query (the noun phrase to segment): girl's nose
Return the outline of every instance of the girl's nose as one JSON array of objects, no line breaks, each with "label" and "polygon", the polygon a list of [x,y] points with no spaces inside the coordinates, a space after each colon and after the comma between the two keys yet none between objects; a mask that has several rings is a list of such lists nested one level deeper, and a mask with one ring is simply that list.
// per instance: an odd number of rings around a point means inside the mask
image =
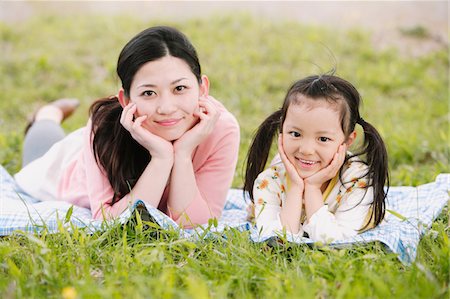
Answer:
[{"label": "girl's nose", "polygon": [[314,146],[311,142],[303,140],[299,145],[299,153],[301,153],[303,155],[309,155],[314,153]]}]

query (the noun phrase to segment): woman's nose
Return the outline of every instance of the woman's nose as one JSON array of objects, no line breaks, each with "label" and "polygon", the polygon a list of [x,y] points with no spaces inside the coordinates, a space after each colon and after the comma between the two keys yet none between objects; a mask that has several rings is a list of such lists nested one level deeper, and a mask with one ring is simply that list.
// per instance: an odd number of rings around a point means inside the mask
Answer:
[{"label": "woman's nose", "polygon": [[160,97],[160,99],[158,99],[157,107],[157,111],[156,112],[160,114],[170,114],[176,111],[176,106],[173,100],[170,96],[163,96],[165,97]]}]

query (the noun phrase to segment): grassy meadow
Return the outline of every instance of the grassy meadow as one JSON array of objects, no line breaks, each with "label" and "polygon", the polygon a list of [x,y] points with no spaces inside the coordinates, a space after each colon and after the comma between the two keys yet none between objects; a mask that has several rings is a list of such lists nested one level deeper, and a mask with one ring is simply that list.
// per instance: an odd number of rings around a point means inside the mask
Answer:
[{"label": "grassy meadow", "polygon": [[[244,159],[254,130],[265,117],[281,105],[286,91],[295,80],[308,75],[326,72],[336,66],[337,74],[353,83],[363,96],[362,117],[380,130],[388,146],[391,180],[391,185],[418,185],[433,181],[438,173],[449,172],[449,74],[448,45],[418,57],[410,57],[393,48],[378,51],[373,45],[369,33],[356,28],[348,31],[334,30],[286,22],[270,22],[244,15],[222,16],[178,22],[146,22],[128,17],[43,17],[12,25],[0,23],[0,163],[12,174],[20,169],[23,132],[27,119],[39,105],[60,97],[77,97],[83,105],[63,126],[68,132],[85,124],[90,103],[97,98],[115,94],[119,87],[115,72],[118,54],[127,41],[144,28],[162,23],[175,26],[185,32],[197,48],[203,71],[211,80],[211,93],[235,114],[241,126],[241,146],[238,165],[233,186],[241,188]],[[448,207],[443,212],[421,241],[416,262],[406,267],[380,243],[340,249],[293,246],[274,247],[248,242],[248,234],[230,230],[225,233],[227,238],[194,242],[178,238],[174,232],[161,232],[154,229],[144,230],[141,225],[115,226],[92,235],[79,228],[69,232],[62,228],[59,234],[28,235],[20,234],[0,239],[0,298],[224,298],[449,298],[449,240]],[[409,38],[428,38],[420,35]]]}]

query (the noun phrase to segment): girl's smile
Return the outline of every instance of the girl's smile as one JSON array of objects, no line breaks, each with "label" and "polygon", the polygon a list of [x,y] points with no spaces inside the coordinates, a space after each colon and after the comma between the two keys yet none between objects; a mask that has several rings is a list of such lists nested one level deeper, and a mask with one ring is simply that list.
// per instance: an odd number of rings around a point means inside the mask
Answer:
[{"label": "girl's smile", "polygon": [[316,161],[312,161],[306,160],[299,158],[295,157],[296,161],[298,161],[298,163],[299,167],[307,169],[313,168],[312,167],[316,164],[320,162]]}]

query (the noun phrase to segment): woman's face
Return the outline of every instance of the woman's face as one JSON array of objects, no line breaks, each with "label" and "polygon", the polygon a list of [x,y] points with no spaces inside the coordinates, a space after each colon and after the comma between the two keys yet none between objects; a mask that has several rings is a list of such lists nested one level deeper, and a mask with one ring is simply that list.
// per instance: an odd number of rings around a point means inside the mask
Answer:
[{"label": "woman's face", "polygon": [[179,139],[183,134],[194,126],[199,119],[193,114],[199,109],[198,105],[198,101],[201,96],[207,96],[208,92],[208,79],[204,75],[200,86],[197,79],[186,62],[182,59],[167,55],[157,60],[145,63],[136,73],[130,87],[130,96],[129,100],[137,105],[136,117],[144,115],[147,115],[147,120],[141,125],[152,133],[169,141],[173,141]]}]

